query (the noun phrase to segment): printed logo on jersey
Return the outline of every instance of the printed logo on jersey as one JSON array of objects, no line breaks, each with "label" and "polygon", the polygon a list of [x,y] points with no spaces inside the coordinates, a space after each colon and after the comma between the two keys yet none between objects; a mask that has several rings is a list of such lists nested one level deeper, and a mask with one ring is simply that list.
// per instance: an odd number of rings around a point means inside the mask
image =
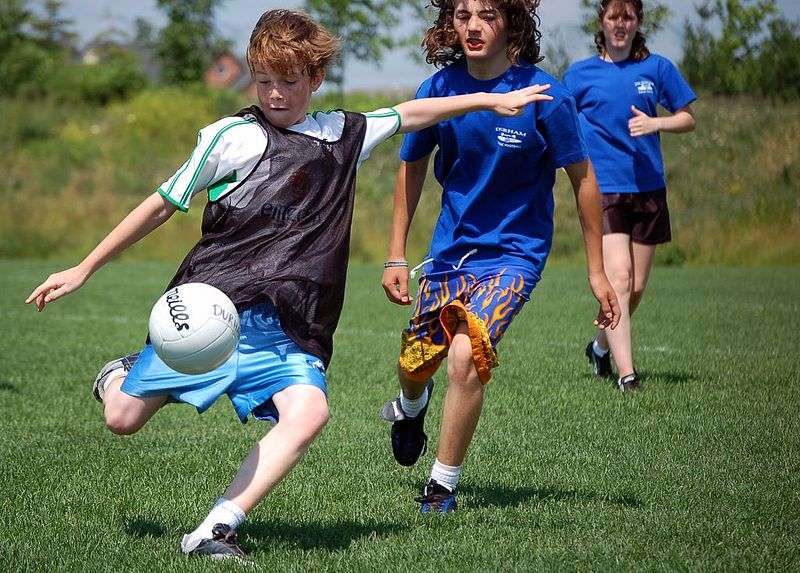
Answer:
[{"label": "printed logo on jersey", "polygon": [[527,132],[524,132],[502,127],[496,127],[498,145],[502,147],[520,149],[524,141],[527,136]]},{"label": "printed logo on jersey", "polygon": [[634,82],[638,92],[638,94],[642,95],[655,94],[655,85],[652,81],[646,80],[639,80]]}]

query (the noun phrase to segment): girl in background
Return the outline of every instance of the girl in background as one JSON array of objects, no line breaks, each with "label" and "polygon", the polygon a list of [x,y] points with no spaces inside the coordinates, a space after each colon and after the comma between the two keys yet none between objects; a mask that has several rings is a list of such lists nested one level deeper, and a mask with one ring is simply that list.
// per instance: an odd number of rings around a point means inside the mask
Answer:
[{"label": "girl in background", "polygon": [[[603,245],[605,270],[617,294],[621,308],[620,324],[613,330],[602,330],[585,350],[596,376],[612,377],[611,355],[617,367],[617,387],[622,391],[635,391],[641,387],[634,365],[631,338],[631,316],[640,304],[648,279],[657,245],[669,242],[671,237],[664,168],[660,145],[660,132],[685,133],[695,129],[694,112],[690,106],[697,97],[672,62],[649,51],[640,28],[644,20],[643,0],[602,0],[598,7],[598,31],[595,37],[598,55],[574,64],[565,74],[565,84],[575,97],[582,127],[603,199]],[[668,110],[669,115],[658,117],[658,105]]]}]

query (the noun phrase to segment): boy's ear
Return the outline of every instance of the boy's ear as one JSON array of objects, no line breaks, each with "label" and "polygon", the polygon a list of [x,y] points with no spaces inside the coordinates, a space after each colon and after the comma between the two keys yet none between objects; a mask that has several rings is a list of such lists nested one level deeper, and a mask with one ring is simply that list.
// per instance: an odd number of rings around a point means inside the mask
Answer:
[{"label": "boy's ear", "polygon": [[316,92],[321,86],[325,78],[325,70],[318,70],[311,78],[311,87],[313,92]]}]

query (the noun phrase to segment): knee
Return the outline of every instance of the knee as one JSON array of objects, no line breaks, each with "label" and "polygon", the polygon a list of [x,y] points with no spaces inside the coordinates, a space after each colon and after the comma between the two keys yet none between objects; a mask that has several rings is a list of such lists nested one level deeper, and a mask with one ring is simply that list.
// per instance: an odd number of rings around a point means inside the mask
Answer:
[{"label": "knee", "polygon": [[621,294],[628,294],[631,292],[632,282],[633,279],[631,270],[628,268],[622,268],[618,269],[611,269],[607,271],[608,278],[618,295]]},{"label": "knee", "polygon": [[329,421],[330,416],[327,401],[323,399],[322,400],[307,404],[297,408],[285,415],[281,415],[280,422],[281,423],[294,429],[294,434],[303,447],[308,446],[322,431]]},{"label": "knee", "polygon": [[470,339],[466,336],[456,336],[453,340],[448,355],[447,367],[449,384],[458,386],[466,390],[481,390],[482,386],[475,368],[473,354]]},{"label": "knee", "polygon": [[130,435],[135,433],[141,428],[142,424],[136,419],[123,411],[113,409],[105,411],[105,424],[108,430],[117,435]]}]

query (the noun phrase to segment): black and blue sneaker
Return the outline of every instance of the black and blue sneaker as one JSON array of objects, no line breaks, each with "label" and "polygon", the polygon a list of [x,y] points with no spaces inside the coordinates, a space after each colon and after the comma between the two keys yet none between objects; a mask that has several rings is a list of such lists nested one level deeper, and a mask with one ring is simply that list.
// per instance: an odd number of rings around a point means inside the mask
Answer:
[{"label": "black and blue sneaker", "polygon": [[416,417],[408,417],[402,409],[399,396],[388,402],[384,405],[379,415],[384,420],[392,423],[391,434],[391,442],[394,458],[402,466],[413,466],[417,461],[427,450],[427,436],[424,431],[424,419],[431,399],[433,388],[433,380],[427,383],[428,397],[428,402]]},{"label": "black and blue sneaker", "polygon": [[98,373],[93,383],[92,389],[93,395],[97,401],[102,402],[104,397],[106,383],[112,374],[120,370],[127,374],[131,369],[137,360],[140,353],[138,352],[111,361],[105,364]]},{"label": "black and blue sneaker", "polygon": [[447,488],[432,479],[424,486],[420,496],[416,497],[415,501],[421,504],[420,508],[420,512],[424,514],[433,513],[448,513],[456,511],[457,505],[455,491],[451,491]]},{"label": "black and blue sneaker", "polygon": [[636,373],[631,374],[619,378],[616,385],[617,389],[624,393],[631,392],[636,392],[641,390],[641,382]]},{"label": "black and blue sneaker", "polygon": [[601,355],[595,352],[594,347],[594,339],[586,346],[585,354],[592,368],[594,375],[598,377],[607,378],[613,377],[613,372],[611,362],[611,354],[609,350],[605,354]]}]

